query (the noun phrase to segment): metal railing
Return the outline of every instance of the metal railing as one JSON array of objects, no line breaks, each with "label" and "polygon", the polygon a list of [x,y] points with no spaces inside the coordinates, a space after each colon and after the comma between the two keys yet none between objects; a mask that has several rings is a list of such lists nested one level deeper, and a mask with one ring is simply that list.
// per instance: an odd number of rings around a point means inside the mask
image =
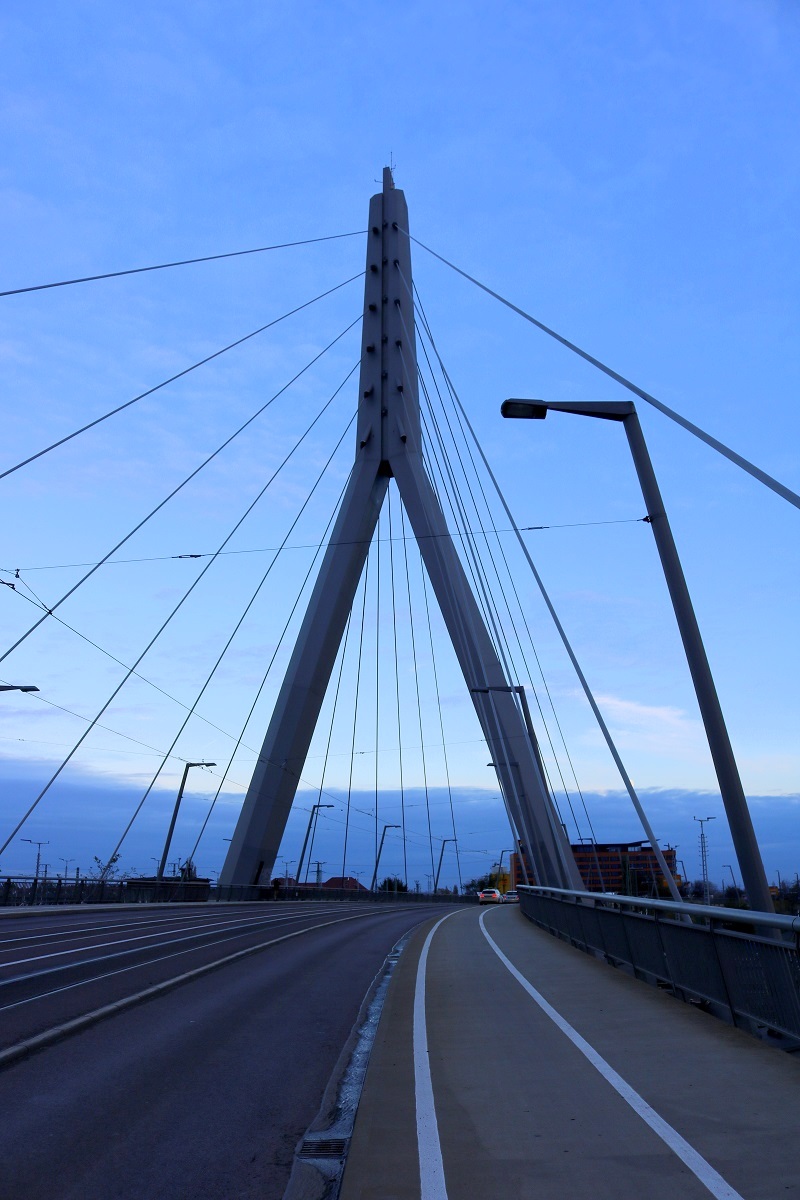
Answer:
[{"label": "metal railing", "polygon": [[718,907],[548,888],[519,886],[521,910],[537,926],[583,950],[651,984],[659,986],[733,1024],[790,1049],[800,1049],[800,918]]},{"label": "metal railing", "polygon": [[8,876],[0,879],[0,908],[129,903],[181,903],[275,901],[358,901],[376,903],[476,903],[476,896],[459,896],[411,892],[378,891],[373,893],[365,889],[329,888],[301,885],[275,888],[271,885],[229,886],[222,887],[208,880],[183,880],[177,877],[166,877],[161,880],[142,878],[129,878],[118,880],[91,878],[74,879]]}]

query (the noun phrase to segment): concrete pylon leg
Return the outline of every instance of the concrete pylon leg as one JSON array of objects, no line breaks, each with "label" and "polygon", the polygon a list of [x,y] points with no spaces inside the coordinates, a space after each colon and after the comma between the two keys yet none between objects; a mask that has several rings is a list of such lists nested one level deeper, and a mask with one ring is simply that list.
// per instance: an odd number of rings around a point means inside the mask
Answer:
[{"label": "concrete pylon leg", "polygon": [[270,877],[332,671],[387,488],[389,478],[377,475],[370,463],[358,464],[348,485],[294,649],[219,880],[220,885],[241,885],[258,883],[263,874]]},{"label": "concrete pylon leg", "polygon": [[385,169],[383,190],[370,204],[355,465],[295,647],[220,878],[221,885],[250,885],[271,873],[390,477],[394,475],[493,759],[514,832],[525,847],[540,884],[581,888],[580,876],[544,780],[538,749],[481,615],[422,460],[407,206],[402,192],[395,189],[390,170]]}]

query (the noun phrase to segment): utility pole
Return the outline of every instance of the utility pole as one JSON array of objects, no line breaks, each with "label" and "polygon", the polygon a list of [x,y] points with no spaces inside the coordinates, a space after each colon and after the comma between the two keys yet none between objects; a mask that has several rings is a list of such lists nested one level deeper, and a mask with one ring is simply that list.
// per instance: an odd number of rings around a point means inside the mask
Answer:
[{"label": "utility pole", "polygon": [[707,840],[704,825],[717,817],[711,817],[701,818],[693,817],[701,826],[699,842],[703,885],[704,897],[704,904],[710,905],[710,897],[708,871],[707,850]]},{"label": "utility pole", "polygon": [[157,879],[162,880],[166,864],[171,842],[188,774],[189,769],[195,767],[214,767],[217,763],[201,762],[187,762],[185,766],[175,805],[157,872]]},{"label": "utility pole", "polygon": [[[312,830],[312,822],[314,825],[314,835],[316,832],[316,819],[321,808],[332,808],[335,806],[331,804],[316,803],[312,807],[304,841],[298,865],[297,879],[299,884],[301,880],[303,864],[305,860],[306,850]],[[313,852],[313,839],[312,842],[312,848],[309,853]],[[308,867],[305,874],[308,875]]]},{"label": "utility pole", "polygon": [[392,828],[401,828],[401,826],[396,824],[389,824],[384,825],[379,847],[377,852],[375,866],[369,891],[373,892],[376,890],[377,874],[385,837],[387,829]]},{"label": "utility pole", "polygon": [[315,881],[317,886],[321,886],[321,869],[323,865],[326,865],[326,860],[318,860],[313,863],[315,869],[316,879]]},{"label": "utility pole", "polygon": [[38,882],[41,859],[41,850],[42,846],[50,844],[49,841],[38,841],[34,839],[26,838],[22,838],[21,841],[31,844],[37,845],[37,852],[34,882],[31,901],[31,904],[35,904],[38,888]]},{"label": "utility pole", "polygon": [[455,843],[456,839],[454,838],[446,838],[448,839],[443,839],[441,847],[439,859],[436,874],[434,881],[434,895],[437,894],[440,874],[443,858],[445,845],[449,842]]}]

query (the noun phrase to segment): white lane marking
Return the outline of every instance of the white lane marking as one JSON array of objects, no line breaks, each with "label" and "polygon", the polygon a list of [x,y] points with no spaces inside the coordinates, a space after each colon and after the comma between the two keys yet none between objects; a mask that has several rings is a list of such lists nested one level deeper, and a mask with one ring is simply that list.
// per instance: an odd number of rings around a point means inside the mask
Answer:
[{"label": "white lane marking", "polygon": [[[180,919],[174,914],[158,917],[151,914],[142,914],[141,918],[133,921],[100,923],[93,925],[74,926],[63,928],[49,928],[34,934],[16,935],[13,930],[9,936],[0,924],[0,938],[2,952],[10,952],[11,944],[15,944],[33,941],[39,942],[43,946],[59,943],[69,937],[79,938],[94,936],[111,931],[136,927],[141,928],[146,925],[152,927]],[[195,912],[186,915],[187,921],[199,915]],[[230,915],[221,911],[218,916],[223,919]]]},{"label": "white lane marking", "polygon": [[[131,971],[142,970],[151,965],[158,965],[177,957],[183,956],[205,950],[234,940],[242,934],[233,934],[206,943],[201,947],[191,947],[118,969],[98,975],[93,975],[83,980],[57,988],[52,989],[0,1007],[0,1013],[4,1012],[81,987],[106,980]],[[33,975],[17,976],[15,982],[23,982],[32,981],[41,976]],[[314,912],[313,916],[324,915],[337,911],[337,906],[330,909],[319,909]],[[398,905],[381,906],[381,912],[397,911]],[[169,943],[164,945],[176,945],[176,939]],[[321,928],[325,926],[313,926],[309,929]],[[348,917],[344,920],[353,920],[357,917]],[[106,960],[117,956],[106,956]],[[41,974],[52,974],[53,970]],[[272,923],[277,924],[279,919],[275,919]],[[91,965],[84,961],[81,965]],[[359,912],[358,917],[366,914]],[[295,934],[285,935],[292,938]],[[287,918],[280,918],[281,923]],[[374,913],[376,909],[369,910]],[[102,958],[95,961],[103,961]],[[326,922],[330,924],[335,922]],[[155,949],[151,947],[146,949]]]},{"label": "white lane marking", "polygon": [[[122,937],[111,941],[95,943],[87,946],[74,947],[41,955],[31,956],[12,961],[0,962],[0,969],[30,964],[55,958],[88,953],[114,946],[128,946],[134,943],[180,932],[184,937],[174,938],[159,944],[165,945],[187,940],[204,935],[204,931],[222,929],[243,928],[254,923],[276,923],[288,920],[302,919],[305,913],[282,914],[262,914],[256,917],[234,918],[225,923],[221,920],[214,920],[202,924],[190,925],[182,923],[167,930],[154,930],[131,937]],[[84,965],[86,960],[78,960],[74,965]],[[16,977],[12,980],[1,980],[2,983],[18,981]],[[333,907],[325,911],[336,911]]]},{"label": "white lane marking", "polygon": [[425,1005],[426,969],[429,948],[433,937],[440,926],[452,913],[436,922],[427,936],[419,959],[415,989],[413,1015],[413,1050],[418,1151],[421,1185],[421,1200],[447,1200],[447,1194],[430,1069]]},{"label": "white lane marking", "polygon": [[717,1200],[743,1200],[742,1196],[670,1125],[666,1122],[546,1000],[517,969],[502,951],[486,930],[484,922],[487,914],[483,913],[480,918],[481,929],[490,946],[509,971],[542,1010],[662,1141],[668,1146]]},{"label": "white lane marking", "polygon": [[[71,1033],[79,1032],[105,1018],[119,1013],[145,1000],[163,995],[177,986],[194,980],[222,966],[245,958],[272,946],[297,938],[307,933],[359,919],[366,915],[377,915],[373,908],[368,914],[361,913],[337,920],[324,922],[232,953],[220,959],[196,968],[68,1021],[0,1051],[0,1068],[52,1043]],[[396,911],[397,906],[390,906]]]}]

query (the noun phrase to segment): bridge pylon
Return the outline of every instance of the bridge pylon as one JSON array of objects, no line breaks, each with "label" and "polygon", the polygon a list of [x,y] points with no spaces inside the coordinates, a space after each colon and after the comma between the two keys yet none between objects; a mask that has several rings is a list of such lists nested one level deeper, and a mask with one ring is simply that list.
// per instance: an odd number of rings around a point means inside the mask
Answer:
[{"label": "bridge pylon", "polygon": [[221,885],[251,885],[270,878],[390,478],[395,480],[492,757],[513,830],[526,851],[539,883],[579,889],[583,884],[545,781],[539,749],[525,709],[524,693],[508,679],[480,612],[423,461],[418,388],[408,210],[403,192],[395,187],[390,168],[383,169],[383,188],[370,201],[355,462],[283,681],[219,881]]}]

